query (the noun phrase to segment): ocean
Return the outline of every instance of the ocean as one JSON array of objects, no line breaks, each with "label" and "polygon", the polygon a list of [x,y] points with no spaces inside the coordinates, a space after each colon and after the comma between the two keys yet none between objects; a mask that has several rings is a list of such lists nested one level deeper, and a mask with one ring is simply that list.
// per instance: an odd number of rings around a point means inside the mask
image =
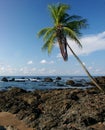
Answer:
[{"label": "ocean", "polygon": [[[86,76],[60,76],[61,78],[61,80],[57,80],[56,78],[58,77],[56,76],[0,76],[0,91],[3,91],[9,89],[13,87],[18,87],[24,89],[28,91],[41,90],[54,89],[58,89],[73,88],[80,88],[84,89],[88,87],[92,87],[92,86],[85,84],[90,81],[88,77]],[[82,85],[78,87],[79,86],[74,86],[66,85],[66,81],[68,80],[72,80],[76,82],[75,83],[79,84],[83,84]],[[49,77],[53,79],[53,82],[44,82],[44,78],[47,78],[45,77]],[[7,80],[8,78],[8,82],[6,82],[2,81],[2,77],[3,78],[6,77]],[[14,81],[11,81],[11,79],[13,79],[14,77]]]}]

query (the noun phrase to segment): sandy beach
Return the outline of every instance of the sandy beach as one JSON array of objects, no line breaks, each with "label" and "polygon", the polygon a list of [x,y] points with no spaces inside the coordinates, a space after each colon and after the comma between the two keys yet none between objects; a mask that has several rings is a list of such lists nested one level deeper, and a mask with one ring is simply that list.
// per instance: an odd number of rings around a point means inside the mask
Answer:
[{"label": "sandy beach", "polygon": [[0,126],[4,126],[4,127],[9,129],[10,130],[11,127],[11,129],[14,128],[14,130],[33,130],[33,128],[31,128],[27,127],[25,123],[22,121],[16,118],[16,115],[12,114],[8,112],[0,112]]}]

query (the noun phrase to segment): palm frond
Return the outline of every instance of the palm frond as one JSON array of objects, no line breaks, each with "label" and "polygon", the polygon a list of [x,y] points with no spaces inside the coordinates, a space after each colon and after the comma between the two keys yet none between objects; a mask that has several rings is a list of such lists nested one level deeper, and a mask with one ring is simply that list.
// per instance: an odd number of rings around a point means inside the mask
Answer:
[{"label": "palm frond", "polygon": [[69,5],[63,4],[59,4],[57,5],[49,5],[48,7],[50,11],[52,17],[54,21],[54,24],[57,25],[61,20],[64,16],[67,9],[68,10],[70,8]]},{"label": "palm frond", "polygon": [[43,44],[42,50],[48,50],[48,53],[51,53],[54,43],[56,39],[56,33],[53,33],[47,40],[44,45]]},{"label": "palm frond", "polygon": [[64,25],[68,22],[70,21],[70,17],[69,14],[65,13],[62,18],[61,20]]},{"label": "palm frond", "polygon": [[69,28],[68,27],[64,27],[64,31],[66,34],[64,35],[67,35],[78,44],[78,46],[82,48],[82,46],[78,38],[77,37],[75,32]]},{"label": "palm frond", "polygon": [[67,26],[73,29],[75,28],[79,29],[86,28],[88,26],[87,21],[86,19],[84,19],[80,20],[74,21],[67,23]]},{"label": "palm frond", "polygon": [[59,5],[58,9],[59,8],[58,12],[58,16],[59,18],[63,16],[64,16],[65,12],[70,8],[70,6],[65,4],[59,4]]},{"label": "palm frond", "polygon": [[45,35],[45,33],[51,28],[49,27],[45,28],[44,28],[38,32],[38,36],[39,38]]},{"label": "palm frond", "polygon": [[75,15],[69,15],[67,12],[68,9],[70,9],[70,6],[66,4],[62,4],[63,3],[59,4],[51,5],[48,6],[51,16],[52,17],[54,26],[52,27],[48,27],[41,30],[38,34],[39,37],[42,37],[43,35],[44,44],[42,48],[42,50],[47,50],[49,54],[50,52],[51,54],[51,51],[54,45],[55,40],[62,39],[62,37],[69,37],[77,43],[79,47],[83,47],[82,46],[79,40],[79,36],[81,35],[80,31],[82,28],[86,28],[87,26],[87,20],[82,18],[81,16]]},{"label": "palm frond", "polygon": [[86,28],[88,26],[87,21],[86,19],[83,19],[79,21],[78,22],[79,29]]},{"label": "palm frond", "polygon": [[49,28],[46,32],[43,38],[44,40],[45,42],[47,38],[48,39],[54,32],[55,31],[54,28]]},{"label": "palm frond", "polygon": [[58,17],[57,16],[57,11],[58,11],[56,6],[54,5],[48,5],[49,11],[50,9],[51,17],[53,18],[54,22],[55,25]]},{"label": "palm frond", "polygon": [[69,28],[73,31],[75,32],[78,37],[81,36],[80,30],[87,27],[88,26],[87,21],[86,19],[82,19],[82,20],[73,21],[65,24],[65,26]]}]

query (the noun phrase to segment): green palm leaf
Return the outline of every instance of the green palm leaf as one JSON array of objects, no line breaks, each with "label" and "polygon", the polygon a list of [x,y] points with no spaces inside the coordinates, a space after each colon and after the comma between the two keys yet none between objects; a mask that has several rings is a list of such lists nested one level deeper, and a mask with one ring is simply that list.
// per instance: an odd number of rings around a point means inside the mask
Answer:
[{"label": "green palm leaf", "polygon": [[67,23],[67,27],[71,28],[72,29],[76,29],[81,30],[79,29],[86,28],[88,26],[87,21],[88,20],[84,19],[80,20],[76,21],[77,20]]},{"label": "green palm leaf", "polygon": [[56,40],[56,33],[53,33],[46,41],[42,48],[42,50],[48,50],[48,53],[51,53],[53,47]]},{"label": "green palm leaf", "polygon": [[56,25],[57,21],[57,17],[58,19],[57,15],[57,11],[58,11],[56,7],[57,6],[51,5],[53,6],[49,5],[48,4],[49,11],[50,9],[51,16],[53,20],[55,25]]},{"label": "green palm leaf", "polygon": [[78,44],[78,46],[82,48],[82,46],[76,35],[76,33],[69,28],[65,27],[64,28],[65,35],[67,35]]},{"label": "green palm leaf", "polygon": [[[54,26],[55,27],[48,27],[41,30],[38,34],[39,37],[42,37],[43,36],[44,43],[45,43],[43,47],[44,50],[48,49],[48,53],[50,53],[53,46],[54,40],[56,39],[63,39],[64,36],[66,39],[67,35],[69,37],[76,42],[79,46],[79,47],[83,47],[82,46],[79,40],[78,36],[80,36],[81,35],[80,30],[83,28],[87,27],[87,21],[86,19],[82,19],[82,17],[77,15],[69,15],[67,12],[68,9],[70,9],[70,6],[65,4],[57,4],[55,5],[49,5],[48,7],[51,14],[52,20],[53,18]],[[63,41],[62,40],[60,41],[61,43],[59,44],[62,44]]]},{"label": "green palm leaf", "polygon": [[68,5],[64,4],[62,5],[61,3],[58,7],[58,9],[59,9],[57,14],[58,18],[58,23],[63,21],[61,20],[64,18],[66,18],[64,17],[68,15],[65,15],[65,13],[70,7]]},{"label": "green palm leaf", "polygon": [[48,28],[44,28],[38,32],[38,36],[39,38],[43,36],[50,28],[49,26]]},{"label": "green palm leaf", "polygon": [[52,33],[53,35],[54,29],[55,28],[49,28],[44,35],[43,39],[44,39],[45,42],[47,38],[48,39],[50,36],[51,38]]}]

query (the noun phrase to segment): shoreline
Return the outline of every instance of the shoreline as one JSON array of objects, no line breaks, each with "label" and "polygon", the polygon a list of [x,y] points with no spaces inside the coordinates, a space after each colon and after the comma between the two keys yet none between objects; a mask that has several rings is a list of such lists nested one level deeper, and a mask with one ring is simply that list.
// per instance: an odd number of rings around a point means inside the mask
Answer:
[{"label": "shoreline", "polygon": [[83,89],[88,87],[92,87],[92,86],[89,82],[91,81],[86,77],[78,77],[80,76],[76,77],[78,76],[74,77],[67,77],[69,76],[59,77],[60,76],[54,77],[55,76],[51,77],[52,76],[48,77],[44,76],[46,77],[41,78],[43,77],[18,77],[19,78],[13,77],[2,77],[0,81],[0,90],[6,90],[11,88],[15,86],[16,87],[22,88],[28,91],[40,90],[49,89],[60,89],[65,88],[63,89],[68,88],[74,88],[78,87],[79,88],[83,88]]}]

